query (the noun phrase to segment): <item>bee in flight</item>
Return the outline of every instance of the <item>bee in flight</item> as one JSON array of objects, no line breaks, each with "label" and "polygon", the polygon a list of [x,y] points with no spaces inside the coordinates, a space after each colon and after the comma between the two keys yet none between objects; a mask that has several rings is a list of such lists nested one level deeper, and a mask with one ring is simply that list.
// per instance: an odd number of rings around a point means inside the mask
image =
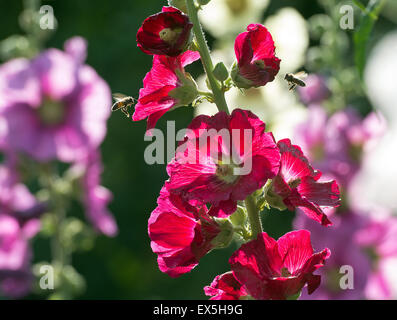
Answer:
[{"label": "bee in flight", "polygon": [[130,113],[129,113],[128,109],[135,104],[135,99],[129,96],[127,96],[123,94],[118,93],[114,93],[116,94],[113,94],[113,99],[114,97],[115,102],[112,106],[111,110],[114,112],[115,111],[120,110],[128,117],[130,117]]},{"label": "bee in flight", "polygon": [[302,71],[301,71],[294,74],[292,73],[288,73],[286,74],[284,79],[287,81],[290,86],[289,90],[292,90],[296,88],[296,86],[306,87],[305,81],[301,80],[307,76],[306,72]]}]

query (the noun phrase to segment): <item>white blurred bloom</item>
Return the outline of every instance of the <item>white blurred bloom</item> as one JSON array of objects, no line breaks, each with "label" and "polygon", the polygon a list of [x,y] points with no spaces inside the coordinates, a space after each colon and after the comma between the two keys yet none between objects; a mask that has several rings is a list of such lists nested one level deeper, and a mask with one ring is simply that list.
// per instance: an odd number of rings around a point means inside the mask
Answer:
[{"label": "white blurred bloom", "polygon": [[397,92],[395,82],[395,76],[397,73],[397,62],[396,58],[397,46],[397,31],[387,35],[376,45],[369,58],[365,72],[365,79],[369,97],[375,108],[381,110],[389,121],[387,132],[379,143],[366,157],[361,172],[356,178],[352,186],[351,199],[355,205],[364,209],[369,209],[383,206],[397,214],[396,180],[397,174],[397,168],[396,164],[397,154],[397,110],[396,106],[397,96]]},{"label": "white blurred bloom", "polygon": [[305,60],[305,54],[309,44],[309,34],[306,21],[296,9],[287,7],[280,10],[273,16],[271,16],[263,23],[272,35],[276,48],[276,56],[281,59],[280,74],[288,72],[294,72],[304,64]]},{"label": "white blurred bloom", "polygon": [[397,30],[387,35],[379,42],[370,55],[365,72],[365,80],[368,90],[368,95],[374,106],[383,111],[387,118],[397,122],[397,107],[396,109],[397,93],[396,87],[397,63],[396,55],[397,49]]},{"label": "white blurred bloom", "polygon": [[247,26],[251,23],[260,22],[264,13],[265,8],[268,6],[269,0],[212,0],[200,13],[200,20],[205,28],[215,37],[221,37],[227,34],[234,35],[245,31]]}]

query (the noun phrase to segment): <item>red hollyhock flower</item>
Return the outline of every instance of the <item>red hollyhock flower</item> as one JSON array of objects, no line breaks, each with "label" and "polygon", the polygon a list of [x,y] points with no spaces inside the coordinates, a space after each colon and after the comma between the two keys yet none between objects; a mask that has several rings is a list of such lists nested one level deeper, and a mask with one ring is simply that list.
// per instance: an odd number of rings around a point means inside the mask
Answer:
[{"label": "red hollyhock flower", "polygon": [[298,294],[305,285],[308,284],[308,293],[311,294],[320,285],[321,275],[313,275],[313,272],[324,265],[325,260],[329,258],[331,252],[327,248],[320,252],[314,253],[311,245],[310,232],[306,230],[300,230],[287,233],[276,241],[265,233],[259,234],[257,239],[242,245],[240,249],[233,254],[229,261],[235,277],[239,283],[243,284],[249,295],[257,299],[265,300],[270,299],[274,299],[283,300]]},{"label": "red hollyhock flower", "polygon": [[135,111],[132,120],[137,121],[142,120],[148,117],[147,130],[154,128],[156,123],[160,117],[173,108],[176,107],[190,104],[197,96],[197,88],[195,83],[189,74],[184,71],[184,67],[199,59],[200,56],[198,52],[191,51],[187,51],[176,58],[164,56],[154,56],[152,69],[145,77],[143,81],[144,88],[140,89],[138,102],[135,107]]},{"label": "red hollyhock flower", "polygon": [[167,165],[167,171],[170,177],[167,186],[171,192],[181,194],[186,200],[195,200],[213,205],[209,214],[220,217],[228,216],[236,210],[237,200],[243,200],[253,192],[261,187],[278,172],[280,156],[272,134],[265,131],[265,124],[250,111],[237,109],[229,116],[224,112],[220,112],[211,117],[203,115],[196,117],[188,127],[188,132],[185,142],[179,146],[174,159]]},{"label": "red hollyhock flower", "polygon": [[235,64],[232,71],[233,80],[238,87],[242,88],[246,88],[263,86],[267,83],[273,81],[280,68],[280,59],[275,56],[275,46],[271,35],[263,25],[259,24],[251,24],[247,27],[247,31],[238,35],[235,41],[235,52],[237,59],[237,65]]},{"label": "red hollyhock flower", "polygon": [[246,291],[242,285],[237,281],[232,272],[228,272],[221,275],[216,276],[211,285],[204,288],[204,291],[207,296],[211,296],[210,300],[238,300],[248,295]]},{"label": "red hollyhock flower", "polygon": [[144,53],[158,55],[177,56],[185,51],[191,40],[191,31],[193,24],[189,21],[189,17],[174,7],[163,7],[162,12],[153,15],[149,17],[144,21],[137,34],[137,40],[138,46]]},{"label": "red hollyhock flower", "polygon": [[321,207],[337,207],[340,203],[340,195],[338,186],[335,180],[327,182],[318,182],[321,176],[321,172],[313,170],[308,161],[299,147],[291,144],[290,139],[285,139],[278,142],[278,146],[281,154],[281,164],[277,176],[273,179],[272,188],[268,193],[267,198],[269,204],[280,209],[285,209],[284,205],[290,210],[294,210],[299,207],[307,216],[323,225],[327,226],[332,224],[323,211]]},{"label": "red hollyhock flower", "polygon": [[218,225],[207,213],[207,208],[204,206],[198,206],[194,207],[189,205],[178,196],[169,193],[165,186],[163,187],[158,198],[158,205],[149,218],[148,229],[152,249],[158,256],[158,264],[161,271],[166,273],[172,277],[177,277],[192,270],[203,256],[215,247],[211,242],[215,239],[222,230]]}]

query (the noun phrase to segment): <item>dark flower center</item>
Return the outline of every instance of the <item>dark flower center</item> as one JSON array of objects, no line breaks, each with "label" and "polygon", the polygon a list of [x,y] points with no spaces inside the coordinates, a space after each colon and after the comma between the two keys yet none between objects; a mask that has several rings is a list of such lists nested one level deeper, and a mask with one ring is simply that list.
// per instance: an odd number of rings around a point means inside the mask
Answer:
[{"label": "dark flower center", "polygon": [[219,179],[227,183],[228,184],[233,184],[237,180],[239,176],[234,174],[234,168],[238,167],[237,166],[233,164],[224,164],[220,163],[218,164],[217,165],[216,174]]},{"label": "dark flower center", "polygon": [[61,102],[52,100],[47,98],[45,98],[42,104],[38,109],[38,112],[40,119],[44,125],[49,126],[53,126],[61,123],[64,118],[65,113],[65,109],[63,104]]}]

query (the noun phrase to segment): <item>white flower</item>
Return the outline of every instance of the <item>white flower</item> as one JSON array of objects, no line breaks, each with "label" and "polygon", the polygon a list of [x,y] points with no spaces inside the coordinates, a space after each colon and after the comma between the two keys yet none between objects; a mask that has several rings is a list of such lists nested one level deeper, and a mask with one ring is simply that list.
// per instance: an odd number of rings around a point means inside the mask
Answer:
[{"label": "white flower", "polygon": [[200,13],[200,20],[207,31],[208,30],[214,37],[222,37],[228,34],[232,36],[245,31],[246,27],[251,23],[259,22],[262,18],[264,11],[270,0],[214,0],[207,4]]}]

